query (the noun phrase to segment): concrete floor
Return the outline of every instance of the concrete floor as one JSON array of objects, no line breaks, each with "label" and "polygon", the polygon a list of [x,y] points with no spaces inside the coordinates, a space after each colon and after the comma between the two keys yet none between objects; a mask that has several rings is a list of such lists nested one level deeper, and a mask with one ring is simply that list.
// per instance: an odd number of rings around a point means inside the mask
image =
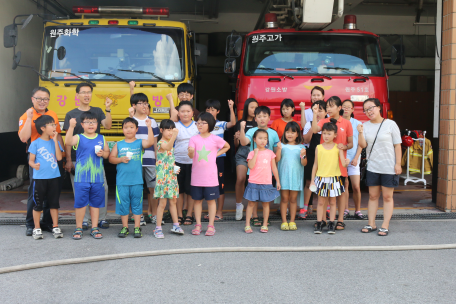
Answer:
[{"label": "concrete floor", "polygon": [[[426,176],[427,184],[425,189],[422,183],[410,183],[404,187],[404,179],[400,179],[400,185],[396,190],[394,195],[395,203],[395,213],[427,213],[442,212],[435,208],[435,204],[431,201],[432,188],[431,184],[432,176]],[[11,191],[0,191],[0,219],[25,219],[27,199],[27,192],[28,184]],[[74,219],[73,197],[73,193],[70,188],[62,191],[60,199],[60,216],[62,219],[69,218]],[[234,185],[227,184],[227,191],[225,201],[224,210],[226,210],[225,216],[234,216],[235,206],[235,200]],[[115,214],[115,188],[110,186],[108,208],[108,219],[117,219],[120,217]],[[368,193],[365,189],[362,193],[362,210],[367,214]],[[354,206],[351,194],[349,204],[352,214],[354,210]],[[147,213],[147,199],[144,200],[144,212]],[[382,198],[378,206],[382,207]],[[275,205],[270,207],[275,210]],[[316,198],[314,198],[314,204],[316,204]],[[382,210],[379,210],[380,215]]]}]

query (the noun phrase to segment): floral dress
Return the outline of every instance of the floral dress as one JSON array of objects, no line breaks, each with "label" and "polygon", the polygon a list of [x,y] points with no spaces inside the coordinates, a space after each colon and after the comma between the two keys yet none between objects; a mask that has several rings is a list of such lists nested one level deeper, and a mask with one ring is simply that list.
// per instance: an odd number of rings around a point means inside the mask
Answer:
[{"label": "floral dress", "polygon": [[167,198],[171,199],[179,197],[179,188],[176,175],[174,172],[175,159],[174,152],[174,147],[169,151],[161,150],[161,146],[167,142],[162,139],[157,144],[157,149],[156,176],[156,183],[154,195],[154,198]]}]

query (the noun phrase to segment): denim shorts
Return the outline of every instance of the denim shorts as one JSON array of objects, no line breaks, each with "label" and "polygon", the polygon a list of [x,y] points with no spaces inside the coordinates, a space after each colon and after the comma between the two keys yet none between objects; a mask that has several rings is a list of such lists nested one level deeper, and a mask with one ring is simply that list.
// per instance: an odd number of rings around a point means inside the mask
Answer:
[{"label": "denim shorts", "polygon": [[366,170],[366,186],[381,186],[391,188],[395,188],[399,186],[399,175],[389,174],[383,174],[371,172],[368,170]]},{"label": "denim shorts", "polygon": [[271,184],[271,185],[248,183],[247,187],[245,189],[244,195],[243,197],[249,201],[256,202],[269,202],[274,201],[278,196],[279,198],[280,194],[278,190]]}]

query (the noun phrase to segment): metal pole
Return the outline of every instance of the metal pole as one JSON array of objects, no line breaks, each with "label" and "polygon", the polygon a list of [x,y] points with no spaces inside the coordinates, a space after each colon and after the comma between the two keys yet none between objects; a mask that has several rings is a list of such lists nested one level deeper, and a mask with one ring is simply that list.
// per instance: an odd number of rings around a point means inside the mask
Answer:
[{"label": "metal pole", "polygon": [[436,26],[436,39],[435,62],[435,78],[434,101],[434,114],[433,137],[438,139],[439,131],[439,113],[440,97],[440,93],[441,71],[440,72],[441,64],[441,49],[442,43],[441,39],[442,33],[442,0],[437,0]]}]

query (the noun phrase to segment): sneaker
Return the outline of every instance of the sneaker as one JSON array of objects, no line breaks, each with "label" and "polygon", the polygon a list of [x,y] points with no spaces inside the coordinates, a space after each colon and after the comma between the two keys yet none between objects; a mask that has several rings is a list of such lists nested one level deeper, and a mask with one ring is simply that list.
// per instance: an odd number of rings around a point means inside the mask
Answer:
[{"label": "sneaker", "polygon": [[328,226],[328,234],[335,234],[336,227],[335,226],[334,221],[329,221]]},{"label": "sneaker", "polygon": [[236,208],[236,214],[235,219],[238,221],[242,220],[243,216],[244,205],[242,204],[241,203],[242,207],[240,209],[237,205]]},{"label": "sneaker", "polygon": [[322,232],[322,222],[316,222],[316,225],[314,229],[314,234],[321,234]]},{"label": "sneaker", "polygon": [[156,229],[155,228],[154,233],[155,238],[162,239],[164,238],[164,235],[162,230],[160,229]]},{"label": "sneaker", "polygon": [[63,238],[63,234],[60,228],[58,227],[54,227],[52,230],[54,238]]},{"label": "sneaker", "polygon": [[298,217],[302,219],[305,219],[307,216],[307,210],[303,208],[301,209],[300,209]]},{"label": "sneaker", "polygon": [[360,211],[356,211],[358,212],[355,212],[354,216],[356,219],[360,219],[361,220],[365,219],[365,217]]},{"label": "sneaker", "polygon": [[43,237],[42,230],[38,228],[39,229],[33,229],[33,235],[32,235],[35,240],[42,239],[43,239]]},{"label": "sneaker", "polygon": [[124,238],[129,234],[129,230],[128,227],[123,227],[118,235],[119,238]]},{"label": "sneaker", "polygon": [[88,222],[83,222],[82,225],[82,229],[85,231],[89,230],[88,229]]},{"label": "sneaker", "polygon": [[142,235],[142,231],[140,227],[135,227],[134,232],[134,238],[140,238],[144,235]]},{"label": "sneaker", "polygon": [[179,226],[173,226],[171,230],[171,232],[176,234],[183,235],[184,235],[184,233],[183,229]]},{"label": "sneaker", "polygon": [[[157,217],[156,216],[152,216],[151,218],[150,216],[151,222],[152,224],[156,224],[157,220]],[[166,224],[165,223],[162,219],[162,225]]]},{"label": "sneaker", "polygon": [[141,215],[140,222],[140,226],[146,226],[146,222],[144,217],[145,216]]}]

